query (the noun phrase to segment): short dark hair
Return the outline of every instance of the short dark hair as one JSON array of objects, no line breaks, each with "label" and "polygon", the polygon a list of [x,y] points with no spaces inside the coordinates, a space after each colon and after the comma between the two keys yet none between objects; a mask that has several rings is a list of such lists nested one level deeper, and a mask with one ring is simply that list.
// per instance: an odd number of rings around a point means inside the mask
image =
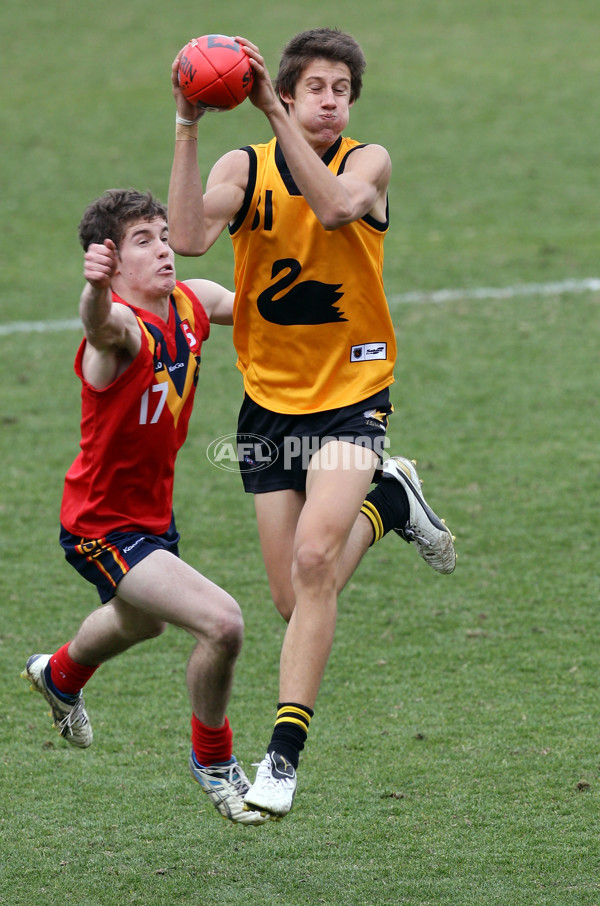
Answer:
[{"label": "short dark hair", "polygon": [[302,32],[293,37],[284,48],[275,85],[277,93],[285,92],[294,97],[296,85],[308,63],[318,58],[345,63],[350,71],[351,84],[350,101],[355,102],[359,98],[362,87],[362,77],[366,67],[366,61],[361,47],[352,36],[337,29],[318,28]]},{"label": "short dark hair", "polygon": [[91,243],[102,244],[107,237],[114,242],[118,250],[129,224],[140,221],[149,221],[159,218],[167,220],[167,208],[149,192],[143,193],[133,189],[109,189],[87,206],[78,229],[79,239],[85,252]]}]

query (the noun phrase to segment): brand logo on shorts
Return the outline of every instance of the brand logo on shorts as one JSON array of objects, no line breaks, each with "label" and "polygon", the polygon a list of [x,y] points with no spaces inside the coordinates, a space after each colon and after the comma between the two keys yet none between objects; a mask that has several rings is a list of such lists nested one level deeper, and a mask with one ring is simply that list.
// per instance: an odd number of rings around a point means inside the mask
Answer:
[{"label": "brand logo on shorts", "polygon": [[139,544],[146,539],[143,538],[145,537],[139,537],[134,543],[123,548],[123,553],[128,553],[132,550]]},{"label": "brand logo on shorts", "polygon": [[378,427],[385,431],[387,424],[387,412],[375,409],[367,410],[363,413],[365,418],[366,424],[372,427]]},{"label": "brand logo on shorts", "polygon": [[377,360],[387,360],[387,342],[380,343],[370,343],[355,345],[351,347],[351,353],[350,357],[351,361],[358,362]]}]

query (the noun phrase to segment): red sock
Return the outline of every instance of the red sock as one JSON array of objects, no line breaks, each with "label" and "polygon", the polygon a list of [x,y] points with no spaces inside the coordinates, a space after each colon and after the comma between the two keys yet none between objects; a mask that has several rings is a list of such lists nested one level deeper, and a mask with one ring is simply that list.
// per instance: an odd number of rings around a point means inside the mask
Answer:
[{"label": "red sock", "polygon": [[72,660],[68,653],[69,643],[65,643],[50,659],[51,679],[57,690],[66,694],[76,695],[88,681],[99,665],[89,666],[79,664]]},{"label": "red sock", "polygon": [[216,763],[223,763],[229,761],[232,756],[232,745],[233,735],[227,716],[221,728],[213,728],[205,725],[192,713],[191,723],[192,729],[192,748],[198,763],[204,766],[209,766]]}]

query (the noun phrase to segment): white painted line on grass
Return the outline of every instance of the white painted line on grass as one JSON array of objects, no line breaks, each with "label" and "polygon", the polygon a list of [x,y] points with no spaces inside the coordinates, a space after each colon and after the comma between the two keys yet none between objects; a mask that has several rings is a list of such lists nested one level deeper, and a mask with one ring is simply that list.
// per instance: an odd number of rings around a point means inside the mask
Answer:
[{"label": "white painted line on grass", "polygon": [[567,279],[559,282],[523,284],[497,288],[491,287],[468,288],[462,289],[444,289],[428,292],[412,292],[401,294],[395,294],[388,297],[389,305],[416,303],[441,303],[465,299],[470,300],[507,299],[523,296],[540,295],[556,295],[600,290],[600,278],[587,278],[585,279]]},{"label": "white painted line on grass", "polygon": [[[509,299],[522,296],[547,295],[556,295],[594,291],[600,291],[600,278],[586,278],[584,279],[567,279],[562,281],[546,283],[518,284],[505,287],[486,287],[455,289],[444,289],[427,292],[416,291],[400,294],[393,294],[387,298],[391,306],[414,303],[433,303],[438,304],[465,299],[470,300]],[[18,333],[49,332],[83,328],[78,318],[70,319],[47,321],[11,322],[0,325],[0,337]]]},{"label": "white painted line on grass", "polygon": [[62,319],[64,320],[42,321],[18,322],[12,322],[4,324],[0,324],[0,336],[8,335],[18,333],[49,332],[54,332],[73,329],[82,329],[82,322],[78,319]]}]

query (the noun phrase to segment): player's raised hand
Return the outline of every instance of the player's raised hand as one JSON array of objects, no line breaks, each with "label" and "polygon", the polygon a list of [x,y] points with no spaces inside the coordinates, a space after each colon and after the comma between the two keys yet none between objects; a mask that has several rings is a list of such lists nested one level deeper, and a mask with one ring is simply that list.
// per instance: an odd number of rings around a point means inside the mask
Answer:
[{"label": "player's raised hand", "polygon": [[91,285],[99,289],[108,288],[117,267],[117,252],[115,243],[110,239],[105,239],[103,244],[91,243],[84,255],[84,277]]},{"label": "player's raised hand", "polygon": [[250,101],[258,108],[268,115],[271,110],[280,106],[280,102],[276,94],[265,62],[257,46],[248,40],[240,36],[235,36],[234,40],[243,47],[250,60],[254,76],[252,89],[249,95]]},{"label": "player's raised hand", "polygon": [[191,121],[197,121],[203,116],[206,111],[202,108],[195,105],[189,102],[184,95],[181,89],[178,76],[180,61],[187,44],[177,53],[172,65],[171,74],[172,90],[176,105],[178,115],[183,119]]}]

